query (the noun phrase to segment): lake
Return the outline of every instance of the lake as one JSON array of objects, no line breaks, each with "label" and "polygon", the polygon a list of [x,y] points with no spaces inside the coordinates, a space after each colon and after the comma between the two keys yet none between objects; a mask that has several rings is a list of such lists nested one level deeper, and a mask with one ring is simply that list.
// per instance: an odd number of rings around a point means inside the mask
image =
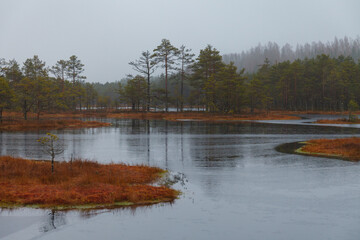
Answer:
[{"label": "lake", "polygon": [[[360,239],[360,164],[338,160],[280,153],[274,149],[278,144],[320,138],[332,138],[360,136],[360,129],[358,125],[322,126],[306,123],[320,117],[313,114],[309,119],[290,121],[267,121],[232,123],[209,123],[198,121],[170,122],[159,120],[143,120],[101,119],[113,123],[111,127],[91,129],[50,131],[57,134],[66,147],[63,155],[57,157],[58,162],[73,157],[98,161],[102,163],[119,162],[157,166],[168,169],[173,173],[183,173],[185,177],[184,181],[173,186],[184,193],[173,204],[158,204],[149,206],[85,211],[55,211],[23,208],[14,210],[2,209],[0,215],[0,239],[7,239],[165,239],[293,239]],[[13,133],[5,132],[0,133],[0,154],[36,159],[47,159],[36,140],[43,136],[46,131]]]}]

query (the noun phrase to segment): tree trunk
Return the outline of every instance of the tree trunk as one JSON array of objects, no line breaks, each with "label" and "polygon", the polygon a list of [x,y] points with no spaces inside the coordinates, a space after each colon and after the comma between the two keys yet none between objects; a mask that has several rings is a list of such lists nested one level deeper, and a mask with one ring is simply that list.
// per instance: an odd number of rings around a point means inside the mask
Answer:
[{"label": "tree trunk", "polygon": [[0,111],[0,123],[4,122],[3,121],[2,115],[3,111],[3,109],[1,106]]},{"label": "tree trunk", "polygon": [[147,84],[148,82],[147,91],[147,110],[149,113],[150,109],[150,73],[148,69],[147,78]]},{"label": "tree trunk", "polygon": [[183,87],[184,75],[184,64],[182,63],[181,78],[181,97],[180,102],[181,100],[180,105],[180,111],[183,112],[183,91],[184,85]]},{"label": "tree trunk", "polygon": [[54,156],[52,153],[51,167],[51,172],[53,175],[54,171]]},{"label": "tree trunk", "polygon": [[167,62],[167,57],[165,57],[165,108],[167,113],[168,111],[168,88],[167,84],[168,78],[168,74],[167,67],[168,69]]}]

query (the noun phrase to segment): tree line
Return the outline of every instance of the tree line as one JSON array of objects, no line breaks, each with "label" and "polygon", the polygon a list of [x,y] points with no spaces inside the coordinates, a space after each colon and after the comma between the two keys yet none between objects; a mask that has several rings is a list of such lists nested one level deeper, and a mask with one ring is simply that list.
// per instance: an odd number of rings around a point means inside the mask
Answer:
[{"label": "tree line", "polygon": [[318,55],[326,54],[333,58],[341,56],[351,56],[356,62],[360,57],[360,37],[353,39],[346,37],[338,38],[335,37],[333,41],[324,43],[320,41],[316,42],[301,44],[294,46],[287,43],[281,46],[274,42],[268,42],[266,45],[260,44],[246,51],[239,53],[224,54],[223,59],[225,63],[235,62],[233,64],[240,69],[245,68],[247,72],[252,73],[256,72],[263,63],[266,58],[273,64],[289,60],[291,62],[297,59],[314,58]]},{"label": "tree line", "polygon": [[[289,60],[272,63],[266,57],[254,73],[247,72],[244,68],[240,69],[232,62],[226,63],[218,50],[209,44],[196,55],[186,46],[174,47],[169,40],[163,39],[160,44],[151,51],[143,51],[138,59],[129,63],[138,74],[134,76],[130,75],[118,82],[106,83],[91,83],[85,82],[84,65],[75,55],[66,60],[60,60],[53,66],[49,67],[37,56],[28,59],[21,65],[15,60],[6,61],[0,58],[0,120],[4,109],[21,111],[25,120],[29,111],[37,113],[37,119],[43,111],[80,111],[84,109],[103,109],[124,107],[139,111],[152,111],[163,110],[168,111],[169,107],[175,107],[178,111],[182,111],[195,108],[211,112],[232,113],[238,113],[249,110],[254,113],[255,109],[266,111],[273,110],[308,110],[337,111],[348,110],[352,104],[360,104],[360,62],[349,56],[341,56],[334,57],[324,54],[309,58]],[[160,75],[155,75],[156,69],[163,71]]]},{"label": "tree line", "polygon": [[47,67],[44,61],[40,60],[36,54],[34,57],[26,59],[22,66],[15,60],[6,61],[1,58],[0,65],[0,119],[2,119],[2,113],[4,109],[18,110],[22,112],[24,119],[27,119],[27,114],[31,111],[36,113],[38,120],[41,113],[45,111],[66,110],[75,110],[84,108],[88,108],[93,105],[97,98],[97,93],[92,84],[83,82],[87,78],[82,75],[84,68],[84,64],[74,55],[67,60],[60,60],[53,66]]},{"label": "tree line", "polygon": [[[347,110],[350,100],[360,104],[360,62],[356,62],[352,57],[346,56],[331,57],[324,54],[318,55],[312,58],[297,59],[293,61],[288,60],[271,64],[267,57],[255,73],[246,73],[244,68],[239,70],[232,62],[226,64],[217,49],[209,45],[200,51],[196,59],[191,51],[183,46],[178,49],[170,44],[169,40],[163,39],[160,45],[151,52],[146,50],[139,59],[130,63],[140,75],[130,76],[120,83],[119,90],[121,101],[130,105],[133,110],[149,110],[150,107],[167,109],[169,104],[182,112],[184,104],[188,106],[201,106],[211,112],[238,113],[248,108],[253,113],[255,109],[270,110],[305,110],[339,111]],[[156,67],[164,68],[162,76],[150,77]]]}]

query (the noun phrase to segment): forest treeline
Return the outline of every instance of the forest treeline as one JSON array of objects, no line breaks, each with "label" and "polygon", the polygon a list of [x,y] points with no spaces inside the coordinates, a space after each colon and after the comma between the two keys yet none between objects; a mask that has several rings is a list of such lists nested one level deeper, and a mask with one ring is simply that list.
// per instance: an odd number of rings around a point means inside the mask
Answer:
[{"label": "forest treeline", "polygon": [[[238,113],[248,108],[252,113],[255,109],[268,110],[338,111],[347,110],[350,101],[360,104],[360,62],[349,56],[330,57],[330,55],[322,54],[309,58],[282,61],[271,64],[270,60],[265,57],[255,73],[246,73],[244,68],[239,70],[233,62],[225,63],[218,50],[210,45],[200,51],[199,55],[195,58],[193,54],[187,51],[186,63],[184,63],[184,46],[178,49],[171,45],[169,41],[164,39],[161,44],[155,49],[153,55],[149,51],[143,52],[139,60],[131,63],[140,74],[129,78],[120,84],[120,92],[121,100],[128,103],[134,109],[141,110],[149,107],[165,107],[167,103],[181,111],[184,104],[189,107],[200,106],[211,112]],[[165,70],[162,76],[154,78],[149,85],[153,68],[157,65]],[[168,49],[172,50],[164,50],[163,59],[154,60],[157,49]],[[359,47],[353,51],[359,51]],[[168,91],[169,97],[165,96]]]},{"label": "forest treeline", "polygon": [[333,41],[325,43],[320,41],[311,43],[299,44],[295,47],[288,44],[281,46],[274,42],[269,42],[264,45],[260,44],[246,51],[239,53],[224,54],[223,59],[225,63],[235,62],[233,64],[240,69],[245,68],[246,72],[253,73],[257,71],[264,61],[267,58],[271,64],[279,63],[285,61],[294,61],[298,59],[304,60],[306,58],[316,58],[316,56],[324,54],[334,58],[341,56],[351,56],[356,62],[360,57],[360,36],[354,39],[349,38],[345,36],[345,37],[339,39],[335,37]]},{"label": "forest treeline", "polygon": [[84,107],[89,108],[99,102],[97,92],[92,84],[85,82],[86,77],[82,75],[84,68],[84,64],[74,55],[67,60],[60,60],[53,66],[49,67],[36,55],[31,58],[26,59],[22,66],[15,60],[6,61],[1,58],[0,65],[0,119],[2,119],[2,113],[4,109],[8,109],[22,112],[25,120],[29,111],[37,113],[37,118],[39,118],[41,113],[45,111],[64,111],[80,109]]},{"label": "forest treeline", "polygon": [[[60,60],[53,66],[49,67],[37,56],[28,59],[21,65],[15,60],[6,61],[2,59],[0,63],[0,119],[3,110],[21,111],[26,120],[29,111],[37,113],[39,119],[41,112],[72,111],[79,111],[83,109],[89,109],[128,108],[139,111],[167,110],[171,107],[179,111],[202,108],[209,112],[236,113],[258,110],[266,111],[273,110],[305,110],[337,111],[348,110],[350,102],[360,103],[360,62],[348,54],[334,57],[329,54],[320,54],[312,57],[298,58],[290,60],[272,62],[265,57],[255,73],[248,73],[245,68],[240,69],[232,62],[227,63],[217,49],[210,45],[201,50],[197,56],[188,48],[182,46],[178,48],[172,45],[169,40],[163,39],[160,44],[151,51],[143,51],[138,59],[129,63],[138,74],[134,76],[130,75],[118,82],[104,83],[87,83],[83,74],[84,65],[75,55],[66,60]],[[353,45],[353,52],[359,51],[356,49]],[[161,75],[154,75],[160,71]]]}]

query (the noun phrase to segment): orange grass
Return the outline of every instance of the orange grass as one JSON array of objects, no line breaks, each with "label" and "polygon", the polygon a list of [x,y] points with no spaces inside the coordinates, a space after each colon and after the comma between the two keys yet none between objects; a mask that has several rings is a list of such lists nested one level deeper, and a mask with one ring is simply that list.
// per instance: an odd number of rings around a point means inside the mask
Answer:
[{"label": "orange grass", "polygon": [[248,114],[221,114],[202,112],[185,112],[181,113],[173,112],[165,113],[159,112],[155,113],[149,112],[151,113],[133,112],[120,112],[118,113],[108,113],[105,117],[113,118],[136,119],[160,119],[172,121],[190,120],[213,121],[227,121],[250,120],[293,120],[300,119],[299,117],[295,116],[286,115],[278,113],[262,114],[264,113]]},{"label": "orange grass", "polygon": [[178,192],[172,189],[161,186],[154,186],[148,185],[158,180],[165,171],[159,168],[144,166],[131,166],[123,164],[100,164],[96,162],[80,160],[69,162],[59,162],[55,163],[55,172],[51,175],[51,163],[48,161],[39,161],[3,156],[0,159],[0,205],[37,205],[41,207],[45,207],[93,205],[115,205],[116,203],[129,202],[136,204],[140,204],[164,201],[172,201],[177,197]]},{"label": "orange grass", "polygon": [[318,120],[314,123],[325,124],[360,124],[360,120],[356,120],[350,121],[346,119],[336,119],[332,120],[326,119],[320,119],[322,120]]},{"label": "orange grass", "polygon": [[326,155],[335,157],[336,156],[352,161],[360,161],[360,138],[356,137],[351,138],[337,139],[322,139],[310,140],[306,142],[309,144],[304,145],[300,150],[305,153],[312,154],[320,154],[326,156]]},{"label": "orange grass", "polygon": [[15,131],[38,130],[48,130],[61,129],[68,128],[66,129],[85,128],[92,128],[97,127],[108,126],[111,124],[109,123],[93,121],[83,121],[75,119],[71,119],[51,120],[48,119],[44,120],[22,120],[16,119],[18,120],[4,120],[0,125],[0,131]]},{"label": "orange grass", "polygon": [[[99,111],[85,110],[81,112],[46,113],[41,114],[41,119],[64,118],[76,118],[87,117],[110,118],[135,119],[146,119],[150,120],[154,119],[176,121],[178,120],[189,119],[207,121],[225,121],[248,120],[295,120],[300,118],[296,116],[291,116],[292,112],[272,111],[268,114],[261,112],[256,111],[252,114],[249,112],[245,112],[241,114],[223,114],[219,113],[199,112],[145,112],[123,111],[115,111],[117,110],[109,111]],[[22,113],[14,112],[5,112],[4,115],[6,117],[15,117],[20,118]],[[28,113],[30,117],[35,117],[36,115],[32,113]]]}]

